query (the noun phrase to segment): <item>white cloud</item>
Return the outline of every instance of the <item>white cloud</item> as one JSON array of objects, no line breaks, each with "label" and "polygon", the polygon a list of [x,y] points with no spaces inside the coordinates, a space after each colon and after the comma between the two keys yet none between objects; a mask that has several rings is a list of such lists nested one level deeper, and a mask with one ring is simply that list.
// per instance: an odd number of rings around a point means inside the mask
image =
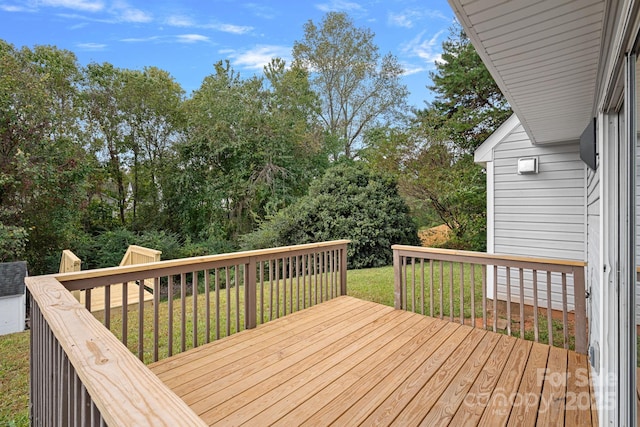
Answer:
[{"label": "white cloud", "polygon": [[152,16],[148,13],[136,8],[132,7],[125,1],[120,0],[115,2],[110,9],[111,13],[116,16],[116,19],[120,22],[143,23],[147,23],[152,21]]},{"label": "white cloud", "polygon": [[314,6],[319,10],[323,12],[342,11],[350,12],[359,11],[364,11],[363,7],[359,3],[352,2],[345,0],[332,0],[327,3],[319,3]]},{"label": "white cloud", "polygon": [[435,61],[442,62],[441,42],[439,40],[440,36],[444,33],[443,29],[430,38],[425,38],[426,31],[422,31],[413,39],[401,47],[401,51],[409,57],[416,57],[421,59],[431,67],[432,67]]},{"label": "white cloud", "polygon": [[189,17],[181,15],[175,15],[168,18],[167,17],[166,23],[171,26],[180,27],[190,27],[195,26],[194,22]]},{"label": "white cloud", "polygon": [[248,3],[243,5],[244,8],[249,10],[256,16],[265,19],[274,19],[278,14],[274,8],[262,4],[256,3]]},{"label": "white cloud", "polygon": [[203,35],[197,34],[182,34],[184,35],[180,35],[176,36],[178,42],[183,43],[209,42],[210,41],[209,37]]},{"label": "white cloud", "polygon": [[160,37],[158,36],[149,36],[151,37],[141,38],[127,38],[119,40],[122,42],[131,43],[151,42],[160,39]]},{"label": "white cloud", "polygon": [[398,13],[389,12],[387,21],[389,25],[394,26],[408,28],[413,28],[420,21],[424,19],[438,19],[448,21],[452,20],[439,11],[437,10],[408,9]]},{"label": "white cloud", "polygon": [[98,12],[104,9],[104,3],[101,1],[75,0],[41,0],[41,4],[45,6],[56,7],[61,7],[71,9],[78,11],[91,12]]},{"label": "white cloud", "polygon": [[205,26],[205,28],[209,28],[217,30],[223,32],[235,34],[244,34],[249,32],[253,30],[253,27],[249,26],[241,26],[230,24],[216,23]]},{"label": "white cloud", "polygon": [[0,10],[2,10],[6,12],[28,12],[33,10],[26,8],[20,6],[10,5],[6,5],[2,4],[1,6],[0,4]]},{"label": "white cloud", "polygon": [[259,45],[251,49],[243,51],[230,51],[227,49],[219,51],[219,53],[223,53],[229,56],[234,64],[246,69],[262,70],[272,59],[278,57],[290,62],[291,47],[271,45]]},{"label": "white cloud", "polygon": [[107,46],[106,44],[94,43],[88,42],[90,43],[78,43],[76,46],[80,49],[84,50],[97,51],[104,50]]}]

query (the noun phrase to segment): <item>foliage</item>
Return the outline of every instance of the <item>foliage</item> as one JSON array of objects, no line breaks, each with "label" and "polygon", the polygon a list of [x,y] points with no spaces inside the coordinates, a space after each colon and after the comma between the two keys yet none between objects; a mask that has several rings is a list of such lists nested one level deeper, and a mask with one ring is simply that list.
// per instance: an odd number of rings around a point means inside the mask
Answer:
[{"label": "foliage", "polygon": [[254,229],[257,222],[291,203],[305,192],[309,181],[321,173],[326,164],[326,156],[320,134],[311,120],[318,102],[309,88],[307,74],[298,68],[286,70],[282,61],[274,60],[265,71],[270,84],[270,88],[265,88],[263,79],[255,77],[244,80],[225,62],[216,63],[214,74],[206,77],[202,85],[185,104],[188,123],[186,139],[177,145],[178,157],[173,180],[174,186],[166,196],[171,201],[172,217],[180,219],[181,227],[180,232],[197,240],[235,240],[238,236]]},{"label": "foliage", "polygon": [[27,241],[27,232],[23,227],[7,226],[1,223],[0,224],[0,262],[10,262],[23,259],[24,254]]},{"label": "foliage", "polygon": [[450,36],[443,44],[442,60],[435,63],[436,70],[431,73],[432,85],[427,87],[436,93],[434,100],[428,108],[416,114],[425,127],[438,131],[444,140],[451,140],[457,148],[465,152],[471,152],[489,137],[512,113],[505,98],[460,25],[452,27]]},{"label": "foliage", "polygon": [[388,54],[381,58],[378,47],[373,43],[374,35],[368,28],[357,28],[346,13],[330,12],[323,19],[319,27],[310,20],[304,26],[304,40],[294,42],[293,52],[294,64],[312,72],[312,85],[321,98],[322,104],[320,118],[331,140],[340,144],[347,159],[354,158],[359,144],[365,131],[372,126],[393,123],[406,109],[406,99],[408,92],[405,86],[400,83],[400,77],[403,71],[395,56]]},{"label": "foliage", "polygon": [[85,154],[82,145],[78,91],[80,75],[75,56],[71,52],[47,46],[18,49],[0,40],[0,224],[5,232],[11,233],[12,245],[17,252],[23,247],[32,275],[50,271],[45,259],[50,252],[66,246],[71,240],[79,219],[78,209],[83,193],[82,185],[91,167],[83,161]]},{"label": "foliage", "polygon": [[349,268],[358,268],[388,265],[392,262],[391,244],[418,244],[416,227],[408,215],[408,208],[397,192],[396,182],[390,178],[373,172],[360,163],[350,162],[342,162],[329,169],[322,178],[312,183],[308,194],[293,205],[280,211],[270,221],[263,223],[257,231],[243,237],[243,246],[247,248],[259,248],[342,239],[351,239],[348,251]]}]

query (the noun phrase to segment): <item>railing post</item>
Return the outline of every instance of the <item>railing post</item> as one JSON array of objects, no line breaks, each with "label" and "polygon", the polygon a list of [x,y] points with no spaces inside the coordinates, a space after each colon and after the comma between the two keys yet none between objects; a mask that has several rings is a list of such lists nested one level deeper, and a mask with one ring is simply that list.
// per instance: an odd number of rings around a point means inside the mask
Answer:
[{"label": "railing post", "polygon": [[587,354],[587,342],[586,307],[585,276],[584,267],[576,267],[573,272],[574,288],[575,327],[575,352],[583,354]]},{"label": "railing post", "polygon": [[256,316],[257,309],[256,308],[256,264],[257,262],[255,257],[251,257],[245,265],[245,326],[247,329],[251,329],[255,328],[257,323]]},{"label": "railing post", "polygon": [[403,291],[402,284],[401,265],[401,261],[399,252],[397,249],[393,249],[393,256],[394,278],[394,293],[395,309],[399,310],[403,309]]},{"label": "railing post", "polygon": [[340,295],[347,295],[347,246],[345,243],[340,249]]}]

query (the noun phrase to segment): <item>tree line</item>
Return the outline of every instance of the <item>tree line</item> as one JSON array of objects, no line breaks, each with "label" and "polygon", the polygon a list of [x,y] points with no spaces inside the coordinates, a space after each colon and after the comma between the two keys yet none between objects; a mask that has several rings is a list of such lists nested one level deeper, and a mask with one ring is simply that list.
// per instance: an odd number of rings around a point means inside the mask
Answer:
[{"label": "tree line", "polygon": [[[457,27],[443,47],[446,55],[432,76],[436,100],[421,110],[411,110],[406,106],[407,89],[399,82],[403,71],[394,55],[380,55],[371,30],[356,27],[346,13],[328,13],[318,25],[310,21],[304,26],[304,38],[294,44],[292,64],[275,57],[260,74],[244,79],[226,60],[217,63],[198,89],[188,96],[178,82],[166,71],[150,66],[139,70],[121,69],[109,63],[80,65],[72,52],[51,46],[15,47],[0,39],[0,262],[27,258],[31,274],[56,272],[61,250],[69,248],[82,258],[87,268],[116,265],[128,244],[143,244],[163,251],[163,258],[198,255],[269,245],[302,243],[316,239],[353,238],[355,266],[381,265],[389,262],[389,243],[417,243],[415,227],[445,222],[455,231],[452,244],[480,250],[483,244],[484,175],[470,159],[473,148],[505,119],[509,108],[462,32]],[[475,84],[467,86],[461,79],[472,79]]]}]

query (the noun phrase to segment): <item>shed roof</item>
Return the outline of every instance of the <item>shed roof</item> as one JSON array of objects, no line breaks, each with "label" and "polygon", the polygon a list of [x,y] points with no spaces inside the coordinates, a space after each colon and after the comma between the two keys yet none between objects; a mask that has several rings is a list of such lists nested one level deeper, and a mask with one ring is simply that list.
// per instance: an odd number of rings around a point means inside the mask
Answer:
[{"label": "shed roof", "polygon": [[533,2],[529,0],[448,0],[467,34],[513,109],[520,119],[533,144],[577,141],[595,112],[598,70],[601,65],[601,54],[605,21],[605,0],[545,0]]},{"label": "shed roof", "polygon": [[16,262],[0,263],[0,297],[2,297],[25,294],[25,278],[27,275],[27,263],[24,261],[18,261]]}]

